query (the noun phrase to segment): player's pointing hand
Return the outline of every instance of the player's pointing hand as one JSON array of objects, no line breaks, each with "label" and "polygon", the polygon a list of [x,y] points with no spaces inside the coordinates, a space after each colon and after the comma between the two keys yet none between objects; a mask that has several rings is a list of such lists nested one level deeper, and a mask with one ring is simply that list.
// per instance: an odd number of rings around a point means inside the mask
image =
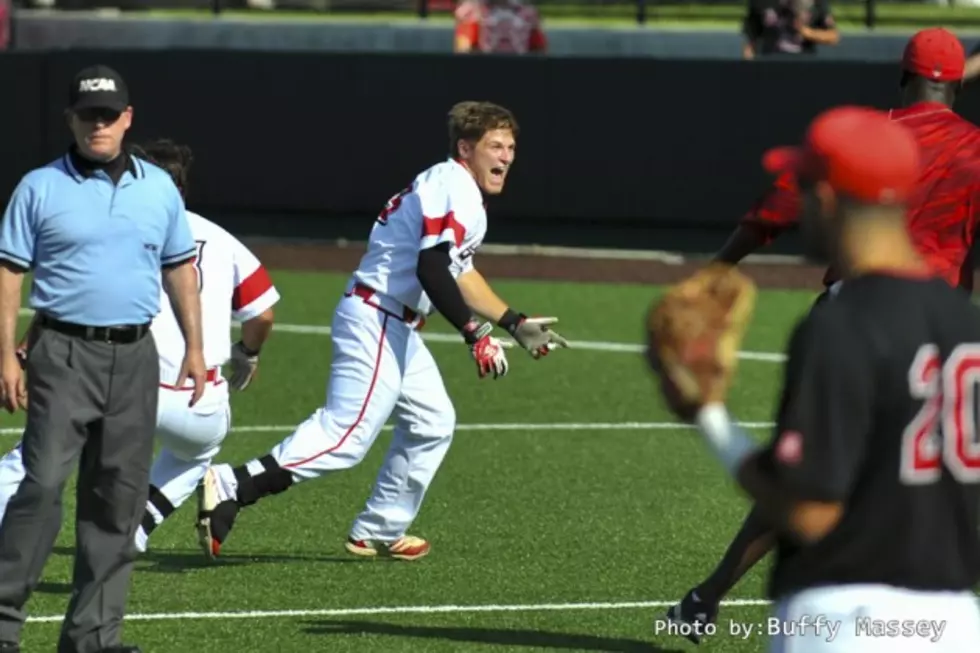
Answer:
[{"label": "player's pointing hand", "polygon": [[516,313],[509,311],[500,321],[500,325],[504,327],[518,343],[536,359],[546,355],[553,349],[560,347],[566,349],[569,345],[567,340],[549,328],[549,326],[558,322],[558,317],[528,317],[522,313]]}]

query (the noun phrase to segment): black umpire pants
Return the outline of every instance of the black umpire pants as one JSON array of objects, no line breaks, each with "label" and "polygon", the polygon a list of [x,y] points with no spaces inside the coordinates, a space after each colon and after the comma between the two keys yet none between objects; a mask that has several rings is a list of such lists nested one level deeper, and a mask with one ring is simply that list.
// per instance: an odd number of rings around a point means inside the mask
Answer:
[{"label": "black umpire pants", "polygon": [[28,411],[22,446],[26,476],[9,503],[0,526],[0,642],[18,642],[26,616],[24,606],[37,585],[61,527],[63,489],[74,468],[78,467],[75,564],[72,593],[57,649],[58,653],[89,653],[120,644],[121,628],[136,551],[133,543],[147,500],[158,400],[159,366],[157,351],[151,333],[127,345],[100,342],[42,327],[31,346],[27,366]]}]

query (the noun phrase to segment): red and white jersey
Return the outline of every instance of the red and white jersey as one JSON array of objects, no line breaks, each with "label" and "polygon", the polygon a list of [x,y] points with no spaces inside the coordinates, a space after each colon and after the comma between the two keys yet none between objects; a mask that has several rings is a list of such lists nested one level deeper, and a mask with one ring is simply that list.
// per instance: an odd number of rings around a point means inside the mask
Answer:
[{"label": "red and white jersey", "polygon": [[411,185],[390,199],[378,217],[369,235],[367,249],[353,275],[355,280],[424,315],[432,313],[432,303],[421,287],[416,272],[419,251],[450,242],[450,271],[454,279],[473,268],[472,257],[483,242],[487,228],[487,216],[482,194],[473,177],[464,166],[451,158],[429,168],[417,176]]},{"label": "red and white jersey", "polygon": [[[237,239],[226,230],[191,211],[186,211],[190,229],[197,246],[197,256],[194,264],[197,272],[202,312],[202,325],[205,363],[208,369],[223,366],[230,358],[232,320],[243,322],[258,316],[278,302],[280,296],[260,261]],[[172,382],[178,374],[185,352],[185,342],[168,297],[163,291],[161,310],[150,327],[159,353],[161,381]]]}]

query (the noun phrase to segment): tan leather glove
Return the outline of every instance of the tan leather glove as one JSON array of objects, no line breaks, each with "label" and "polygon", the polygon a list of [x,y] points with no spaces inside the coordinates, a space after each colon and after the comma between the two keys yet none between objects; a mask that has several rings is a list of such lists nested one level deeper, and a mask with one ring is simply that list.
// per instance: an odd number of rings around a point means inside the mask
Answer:
[{"label": "tan leather glove", "polygon": [[737,354],[754,308],[757,289],[752,281],[731,265],[713,263],[669,289],[667,293],[651,307],[647,317],[648,360],[653,371],[661,379],[661,389],[668,406],[680,417],[690,420],[701,406],[711,403],[724,403],[737,363]]}]

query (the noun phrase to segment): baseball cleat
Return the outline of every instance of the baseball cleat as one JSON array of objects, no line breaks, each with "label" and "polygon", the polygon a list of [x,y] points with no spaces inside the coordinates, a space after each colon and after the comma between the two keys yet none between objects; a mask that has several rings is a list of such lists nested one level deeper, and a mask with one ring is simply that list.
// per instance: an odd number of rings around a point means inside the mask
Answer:
[{"label": "baseball cleat", "polygon": [[369,540],[356,540],[349,538],[345,545],[346,550],[351,554],[364,557],[388,557],[408,561],[414,561],[427,555],[431,547],[426,540],[413,536],[404,536],[391,543]]},{"label": "baseball cleat", "polygon": [[690,590],[681,601],[670,608],[666,614],[666,619],[670,622],[679,626],[680,634],[696,645],[700,644],[701,638],[705,633],[707,625],[715,623],[719,606],[702,601],[698,596],[695,590]]},{"label": "baseball cleat", "polygon": [[206,472],[204,478],[198,488],[198,517],[197,528],[200,545],[208,558],[213,560],[219,556],[221,545],[226,539],[233,525],[239,509],[237,502],[224,494],[222,485],[214,468],[209,468]]}]

